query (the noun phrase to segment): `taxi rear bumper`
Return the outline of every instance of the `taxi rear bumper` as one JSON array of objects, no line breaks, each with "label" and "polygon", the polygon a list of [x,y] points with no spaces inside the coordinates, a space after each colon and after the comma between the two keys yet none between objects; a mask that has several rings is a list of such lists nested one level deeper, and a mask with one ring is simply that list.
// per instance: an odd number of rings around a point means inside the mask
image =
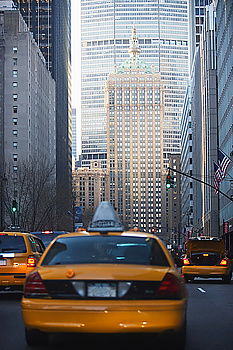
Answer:
[{"label": "taxi rear bumper", "polygon": [[230,274],[230,269],[229,267],[221,266],[183,266],[182,269],[182,274],[191,277],[198,277],[200,276],[206,278],[211,277],[215,278],[222,277],[226,276]]},{"label": "taxi rear bumper", "polygon": [[0,290],[5,290],[7,286],[8,287],[12,289],[18,289],[18,286],[22,286],[20,287],[22,288],[24,284],[28,273],[29,273],[35,268],[19,268],[15,267],[13,268],[1,269],[0,272]]},{"label": "taxi rear bumper", "polygon": [[54,300],[46,302],[41,299],[35,300],[23,298],[22,303],[22,312],[25,325],[27,329],[35,329],[46,332],[64,332],[87,333],[131,333],[135,332],[148,333],[161,333],[165,331],[180,331],[185,321],[185,316],[186,304],[184,300],[153,301],[125,301],[124,303],[114,302],[110,304],[96,301],[84,301],[76,303],[62,300]]},{"label": "taxi rear bumper", "polygon": [[0,290],[9,290],[7,289],[13,290],[17,289],[22,289],[26,278],[26,273],[0,273]]}]

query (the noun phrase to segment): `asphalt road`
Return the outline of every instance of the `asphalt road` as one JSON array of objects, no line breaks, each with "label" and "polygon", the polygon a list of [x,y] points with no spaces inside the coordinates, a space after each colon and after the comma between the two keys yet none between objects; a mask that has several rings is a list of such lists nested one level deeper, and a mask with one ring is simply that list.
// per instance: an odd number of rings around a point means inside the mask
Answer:
[{"label": "asphalt road", "polygon": [[[230,285],[223,285],[220,280],[199,280],[187,285],[189,295],[187,321],[188,326],[187,343],[186,350],[233,350],[233,280]],[[28,350],[24,337],[24,328],[21,316],[20,307],[20,296],[14,295],[0,295],[0,350]],[[113,349],[114,344],[120,349],[124,348],[131,349],[141,349],[148,346],[152,347],[154,339],[134,336],[130,337],[117,338],[110,336],[106,337],[74,336],[61,335],[54,337],[52,344],[48,349],[79,349],[81,350],[88,347],[98,349]],[[153,349],[161,349],[165,350],[160,344],[158,348],[154,343]],[[128,346],[130,341],[130,347]]]}]

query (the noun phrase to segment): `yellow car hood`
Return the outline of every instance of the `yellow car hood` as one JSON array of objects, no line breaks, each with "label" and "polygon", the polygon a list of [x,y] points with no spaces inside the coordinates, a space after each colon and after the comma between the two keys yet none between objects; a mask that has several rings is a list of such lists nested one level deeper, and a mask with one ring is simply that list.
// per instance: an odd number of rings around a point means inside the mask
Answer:
[{"label": "yellow car hood", "polygon": [[93,280],[148,280],[161,281],[169,270],[175,271],[169,267],[163,267],[135,265],[127,265],[103,264],[83,264],[81,265],[73,265],[51,266],[42,266],[38,267],[38,271],[42,279],[48,280],[63,279],[68,279]]},{"label": "yellow car hood", "polygon": [[199,240],[189,240],[186,247],[187,249],[187,253],[200,252],[217,252],[221,254],[224,254],[225,250],[224,242],[223,240],[217,241],[209,240],[211,241]]}]

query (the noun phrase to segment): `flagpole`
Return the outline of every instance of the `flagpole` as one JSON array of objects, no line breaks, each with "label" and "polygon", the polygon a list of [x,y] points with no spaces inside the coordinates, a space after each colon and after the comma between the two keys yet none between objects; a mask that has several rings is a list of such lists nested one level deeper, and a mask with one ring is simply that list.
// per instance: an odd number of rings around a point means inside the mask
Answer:
[{"label": "flagpole", "polygon": [[[216,188],[212,185],[204,181],[194,177],[186,173],[180,171],[176,169],[169,167],[166,168],[169,169],[180,174],[190,178],[194,180],[204,184],[205,185],[210,187],[215,190]],[[218,192],[227,198],[231,201],[233,201],[233,197],[231,197],[226,194],[220,190],[218,188]]]},{"label": "flagpole", "polygon": [[220,229],[221,225],[220,220],[220,193],[218,190],[217,196],[218,210],[218,231],[220,235]]}]

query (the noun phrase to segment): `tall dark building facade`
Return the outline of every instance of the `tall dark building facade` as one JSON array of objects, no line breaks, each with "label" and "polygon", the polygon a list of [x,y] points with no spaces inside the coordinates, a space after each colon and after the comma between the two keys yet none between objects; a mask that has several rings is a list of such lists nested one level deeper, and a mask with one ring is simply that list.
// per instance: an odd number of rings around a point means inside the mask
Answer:
[{"label": "tall dark building facade", "polygon": [[72,136],[71,130],[72,124],[71,97],[71,87],[70,85],[71,77],[71,7],[70,0],[61,0],[57,1],[51,0],[14,0],[14,1],[31,31],[43,54],[48,68],[51,72],[56,84],[56,162],[57,210],[57,229],[71,229],[72,217],[66,213],[71,213],[72,203],[72,187],[71,183],[72,173],[72,152],[71,148]]}]

